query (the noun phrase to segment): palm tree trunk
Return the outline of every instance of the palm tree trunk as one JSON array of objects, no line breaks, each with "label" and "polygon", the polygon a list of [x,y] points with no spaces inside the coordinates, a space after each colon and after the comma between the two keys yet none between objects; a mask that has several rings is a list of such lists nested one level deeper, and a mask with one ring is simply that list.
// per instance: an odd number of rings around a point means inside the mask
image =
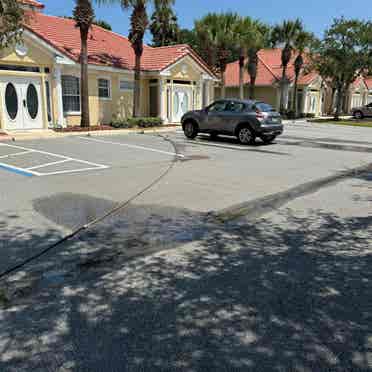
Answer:
[{"label": "palm tree trunk", "polygon": [[338,121],[340,116],[341,110],[342,112],[343,94],[343,90],[341,86],[340,85],[337,89],[336,104],[336,110],[334,116],[334,120]]},{"label": "palm tree trunk", "polygon": [[336,88],[332,87],[331,98],[330,104],[328,109],[327,114],[331,115],[333,113],[334,107],[334,99],[336,92]]},{"label": "palm tree trunk", "polygon": [[239,58],[239,95],[240,99],[244,100],[244,67],[245,57],[243,52],[242,52]]},{"label": "palm tree trunk", "polygon": [[87,46],[88,30],[80,29],[81,39],[81,54],[80,58],[81,68],[81,127],[89,127],[90,123],[89,100],[89,94],[88,71],[88,48]]},{"label": "palm tree trunk", "polygon": [[225,98],[226,96],[226,90],[225,81],[226,79],[225,80],[226,65],[225,67],[221,67],[221,98]]},{"label": "palm tree trunk", "polygon": [[282,77],[280,84],[280,92],[281,90],[280,99],[280,112],[283,113],[284,113],[285,109],[285,96],[286,72],[287,66],[283,64]]},{"label": "palm tree trunk", "polygon": [[297,119],[298,115],[298,102],[297,104],[298,99],[297,95],[298,89],[298,83],[299,73],[296,73],[295,77],[294,86],[293,106],[294,118]]},{"label": "palm tree trunk", "polygon": [[255,49],[251,49],[250,48],[249,53],[248,72],[250,76],[250,80],[249,95],[250,99],[254,99],[255,97],[255,88],[257,75],[258,61],[258,51]]},{"label": "palm tree trunk", "polygon": [[141,89],[141,58],[142,54],[136,53],[135,58],[135,74],[134,78],[135,78],[134,86],[133,107],[133,117],[139,117],[140,115],[140,111]]},{"label": "palm tree trunk", "polygon": [[250,80],[249,95],[251,100],[255,99],[255,88],[256,80],[256,76],[251,76]]}]

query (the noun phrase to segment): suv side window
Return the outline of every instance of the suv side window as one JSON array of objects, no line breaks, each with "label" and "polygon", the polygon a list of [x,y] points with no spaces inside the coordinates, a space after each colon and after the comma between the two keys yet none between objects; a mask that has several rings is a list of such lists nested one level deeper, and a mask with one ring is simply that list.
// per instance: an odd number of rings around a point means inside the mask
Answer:
[{"label": "suv side window", "polygon": [[216,102],[209,107],[208,111],[214,113],[219,113],[227,110],[227,108],[228,102],[224,101],[220,101]]},{"label": "suv side window", "polygon": [[235,113],[240,113],[244,111],[245,109],[245,104],[240,102],[232,101],[231,101],[228,107],[228,111]]}]

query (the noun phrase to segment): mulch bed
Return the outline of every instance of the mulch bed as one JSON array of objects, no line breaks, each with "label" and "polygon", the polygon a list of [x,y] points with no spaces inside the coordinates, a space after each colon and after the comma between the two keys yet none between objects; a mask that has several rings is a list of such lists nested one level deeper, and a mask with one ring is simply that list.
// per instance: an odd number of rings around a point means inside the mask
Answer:
[{"label": "mulch bed", "polygon": [[157,127],[142,128],[138,127],[130,128],[115,128],[111,126],[107,125],[98,125],[96,126],[85,127],[75,126],[69,126],[65,128],[54,128],[52,129],[56,132],[90,132],[99,131],[116,130],[125,129],[138,131],[139,130],[148,130],[164,128],[171,128],[177,126],[175,125],[164,125]]},{"label": "mulch bed", "polygon": [[52,129],[56,132],[78,132],[97,131],[109,130],[113,130],[117,129],[107,125],[102,125],[98,126],[83,127],[77,126],[70,126],[63,128],[54,128]]}]

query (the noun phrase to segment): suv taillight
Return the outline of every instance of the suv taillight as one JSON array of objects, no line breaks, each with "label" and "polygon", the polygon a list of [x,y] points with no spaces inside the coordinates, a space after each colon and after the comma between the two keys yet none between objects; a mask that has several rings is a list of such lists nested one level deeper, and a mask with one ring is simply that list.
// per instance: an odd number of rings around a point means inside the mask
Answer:
[{"label": "suv taillight", "polygon": [[264,114],[259,110],[256,110],[256,118],[259,120],[264,120],[265,118]]}]

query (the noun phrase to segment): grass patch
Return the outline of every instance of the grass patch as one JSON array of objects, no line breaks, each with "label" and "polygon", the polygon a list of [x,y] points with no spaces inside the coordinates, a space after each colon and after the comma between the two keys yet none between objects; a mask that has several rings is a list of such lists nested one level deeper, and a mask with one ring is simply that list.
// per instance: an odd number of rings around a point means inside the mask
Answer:
[{"label": "grass patch", "polygon": [[337,120],[315,119],[313,120],[308,120],[308,122],[314,123],[340,125],[346,126],[363,127],[368,127],[372,128],[372,120],[357,120],[353,119],[343,120],[335,121]]}]

